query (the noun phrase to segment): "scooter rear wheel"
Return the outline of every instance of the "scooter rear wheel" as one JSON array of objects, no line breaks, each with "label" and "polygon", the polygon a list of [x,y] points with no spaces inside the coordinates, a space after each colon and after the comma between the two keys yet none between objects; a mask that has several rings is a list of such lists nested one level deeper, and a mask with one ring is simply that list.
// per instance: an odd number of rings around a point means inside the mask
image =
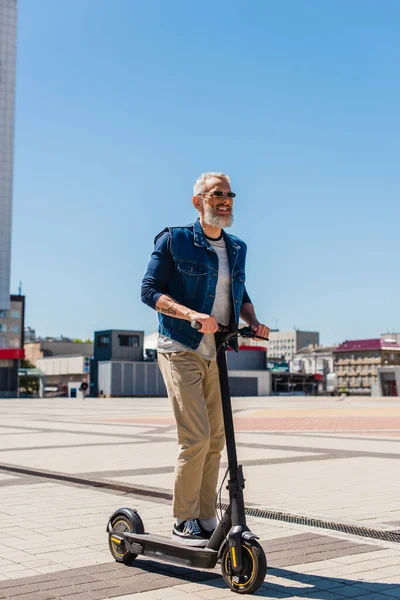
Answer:
[{"label": "scooter rear wheel", "polygon": [[[142,522],[138,514],[135,520],[131,519],[125,514],[117,514],[111,521],[112,528],[115,533],[120,534],[126,532],[144,533],[144,528]],[[137,556],[137,554],[128,551],[124,541],[117,540],[117,538],[113,538],[113,533],[110,532],[108,538],[109,548],[112,555],[117,562],[121,562],[125,564],[130,564]]]},{"label": "scooter rear wheel", "polygon": [[221,569],[223,577],[225,581],[232,591],[241,594],[252,594],[261,586],[265,578],[267,567],[266,557],[263,549],[256,540],[242,540],[242,554],[243,566],[240,573],[236,573],[232,570],[231,555],[227,545],[222,553],[221,562]]}]

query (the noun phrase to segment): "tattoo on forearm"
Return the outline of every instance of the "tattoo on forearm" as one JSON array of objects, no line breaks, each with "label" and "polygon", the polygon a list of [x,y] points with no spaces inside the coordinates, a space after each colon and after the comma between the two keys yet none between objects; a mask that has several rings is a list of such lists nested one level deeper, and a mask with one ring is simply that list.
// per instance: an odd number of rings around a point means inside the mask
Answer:
[{"label": "tattoo on forearm", "polygon": [[176,311],[170,308],[163,308],[156,306],[156,311],[157,311],[169,316],[176,316]]}]

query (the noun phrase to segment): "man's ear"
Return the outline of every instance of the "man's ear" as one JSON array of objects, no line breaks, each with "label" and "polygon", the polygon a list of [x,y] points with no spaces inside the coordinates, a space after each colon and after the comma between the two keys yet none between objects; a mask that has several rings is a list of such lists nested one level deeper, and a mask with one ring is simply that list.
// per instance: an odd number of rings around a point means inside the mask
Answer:
[{"label": "man's ear", "polygon": [[199,196],[193,196],[192,199],[193,204],[196,209],[199,210],[201,205],[201,198],[200,200]]}]

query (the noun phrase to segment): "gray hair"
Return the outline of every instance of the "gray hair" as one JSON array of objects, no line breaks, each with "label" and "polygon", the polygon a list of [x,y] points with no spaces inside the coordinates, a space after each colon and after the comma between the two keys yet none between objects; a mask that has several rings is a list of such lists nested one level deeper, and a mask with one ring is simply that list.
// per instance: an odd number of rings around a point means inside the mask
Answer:
[{"label": "gray hair", "polygon": [[230,183],[230,179],[228,175],[218,172],[207,172],[200,175],[200,177],[196,180],[193,191],[193,195],[196,196],[203,191],[206,185],[208,180],[212,178],[216,178],[223,179]]}]

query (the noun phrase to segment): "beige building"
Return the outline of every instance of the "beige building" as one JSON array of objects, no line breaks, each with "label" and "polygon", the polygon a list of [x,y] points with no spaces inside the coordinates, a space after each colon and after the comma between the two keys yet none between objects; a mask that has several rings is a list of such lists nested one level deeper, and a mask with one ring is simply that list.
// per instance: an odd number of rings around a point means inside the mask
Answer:
[{"label": "beige building", "polygon": [[371,394],[371,389],[377,382],[379,368],[390,365],[400,365],[400,345],[393,341],[386,341],[383,339],[371,339],[365,340],[346,341],[334,350],[334,370],[337,377],[337,384],[338,388],[347,388],[351,393],[358,394]]},{"label": "beige building", "polygon": [[319,345],[319,332],[311,332],[298,330],[294,330],[288,331],[270,330],[269,342],[265,342],[254,340],[246,340],[241,343],[248,345],[263,346],[267,348],[268,360],[280,360],[289,362],[297,351],[312,344]]},{"label": "beige building", "polygon": [[37,366],[45,375],[47,387],[56,386],[66,386],[71,382],[80,382],[89,377],[90,367],[90,355],[84,356],[74,355],[68,356],[56,356],[37,359]]},{"label": "beige building", "polygon": [[61,339],[62,340],[41,340],[24,344],[25,352],[25,358],[36,366],[38,359],[55,356],[73,356],[71,355],[82,356],[87,355],[92,357],[93,351],[93,343],[84,343]]}]

